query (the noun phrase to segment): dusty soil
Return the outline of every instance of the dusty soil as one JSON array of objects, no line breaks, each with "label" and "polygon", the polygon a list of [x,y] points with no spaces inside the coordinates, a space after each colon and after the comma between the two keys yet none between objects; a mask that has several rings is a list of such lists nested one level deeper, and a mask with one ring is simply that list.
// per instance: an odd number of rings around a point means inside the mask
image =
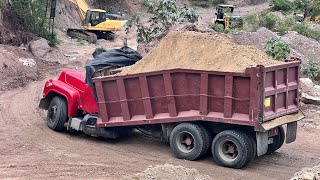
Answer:
[{"label": "dusty soil", "polygon": [[170,164],[165,164],[163,165],[156,165],[155,167],[149,166],[147,169],[140,173],[138,173],[132,176],[125,177],[124,180],[133,180],[131,179],[138,180],[148,180],[152,179],[157,180],[196,180],[211,180],[211,178],[207,175],[203,175],[198,172],[198,170],[191,168],[187,168],[180,165],[179,166],[175,166]]},{"label": "dusty soil", "polygon": [[26,85],[28,82],[33,81],[39,79],[39,75],[36,61],[32,55],[26,51],[20,48],[12,46],[2,45],[0,43],[0,90],[6,90]]},{"label": "dusty soil", "polygon": [[235,43],[231,39],[224,35],[215,33],[205,33],[190,31],[181,32],[175,31],[167,33],[167,36],[162,39],[158,46],[137,63],[128,68],[124,68],[121,74],[129,74],[153,71],[178,68],[204,70],[222,71],[233,72],[244,72],[247,67],[253,67],[260,65],[270,66],[271,65],[280,64],[281,62],[270,59],[264,52],[252,46],[239,45]]},{"label": "dusty soil", "polygon": [[300,179],[307,180],[305,179],[310,180],[308,179],[313,180],[320,180],[320,165],[310,168],[304,168],[300,171],[296,173],[295,174],[293,178],[290,180],[302,180]]}]

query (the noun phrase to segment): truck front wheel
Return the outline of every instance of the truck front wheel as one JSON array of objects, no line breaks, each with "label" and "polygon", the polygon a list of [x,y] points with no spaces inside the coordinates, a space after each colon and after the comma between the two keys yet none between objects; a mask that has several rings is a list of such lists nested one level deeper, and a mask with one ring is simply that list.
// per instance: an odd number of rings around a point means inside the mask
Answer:
[{"label": "truck front wheel", "polygon": [[190,123],[183,123],[176,126],[171,133],[170,138],[170,146],[172,151],[178,159],[194,160],[200,157],[203,153],[205,146],[204,142],[204,138],[205,138],[201,128],[198,125]]},{"label": "truck front wheel", "polygon": [[50,129],[57,131],[63,131],[64,129],[64,125],[68,118],[67,115],[67,105],[66,101],[62,97],[56,96],[51,101],[49,105],[47,116],[47,124]]},{"label": "truck front wheel", "polygon": [[254,146],[252,145],[250,140],[247,135],[240,131],[236,130],[225,130],[216,135],[212,143],[212,147],[211,148],[213,157],[215,161],[216,162],[220,165],[228,167],[236,168],[240,168],[246,165],[251,160],[254,155]]}]

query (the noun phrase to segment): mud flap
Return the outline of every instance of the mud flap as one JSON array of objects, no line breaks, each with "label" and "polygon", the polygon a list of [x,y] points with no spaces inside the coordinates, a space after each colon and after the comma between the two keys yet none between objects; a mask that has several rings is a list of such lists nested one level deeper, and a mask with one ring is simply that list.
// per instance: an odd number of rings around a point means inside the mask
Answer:
[{"label": "mud flap", "polygon": [[292,122],[287,124],[286,139],[286,144],[288,144],[294,142],[296,140],[297,130],[297,122]]},{"label": "mud flap", "polygon": [[261,156],[265,154],[268,150],[268,132],[256,132],[257,146],[257,156]]}]

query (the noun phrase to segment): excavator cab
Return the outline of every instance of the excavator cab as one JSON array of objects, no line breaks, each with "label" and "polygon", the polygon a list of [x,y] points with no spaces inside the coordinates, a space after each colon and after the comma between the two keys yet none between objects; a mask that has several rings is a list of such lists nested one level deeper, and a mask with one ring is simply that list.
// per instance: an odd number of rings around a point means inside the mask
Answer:
[{"label": "excavator cab", "polygon": [[107,15],[106,11],[102,10],[88,10],[86,14],[85,22],[84,26],[94,26],[98,25],[98,24],[106,21],[107,19]]}]

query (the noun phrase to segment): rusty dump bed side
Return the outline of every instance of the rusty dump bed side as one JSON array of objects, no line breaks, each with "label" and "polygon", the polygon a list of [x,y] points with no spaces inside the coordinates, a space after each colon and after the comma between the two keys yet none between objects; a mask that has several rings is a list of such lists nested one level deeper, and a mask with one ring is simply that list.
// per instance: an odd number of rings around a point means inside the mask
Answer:
[{"label": "rusty dump bed side", "polygon": [[300,64],[301,63],[294,62],[293,63],[289,63],[281,65],[268,67],[262,67],[261,70],[263,75],[262,77],[263,97],[264,103],[262,107],[263,109],[263,122],[279,117],[283,115],[291,114],[299,111],[299,96],[300,98],[299,89]]},{"label": "rusty dump bed side", "polygon": [[[299,63],[295,62],[277,66],[266,68],[262,66],[260,67],[249,68],[243,73],[219,72],[177,69],[121,76],[106,77],[94,78],[98,99],[99,113],[100,119],[98,122],[99,127],[138,125],[201,120],[206,121],[219,122],[258,127],[263,118],[273,118],[298,111],[298,106],[295,100],[298,98],[298,83]],[[271,89],[272,85],[276,85],[275,89]]]}]

